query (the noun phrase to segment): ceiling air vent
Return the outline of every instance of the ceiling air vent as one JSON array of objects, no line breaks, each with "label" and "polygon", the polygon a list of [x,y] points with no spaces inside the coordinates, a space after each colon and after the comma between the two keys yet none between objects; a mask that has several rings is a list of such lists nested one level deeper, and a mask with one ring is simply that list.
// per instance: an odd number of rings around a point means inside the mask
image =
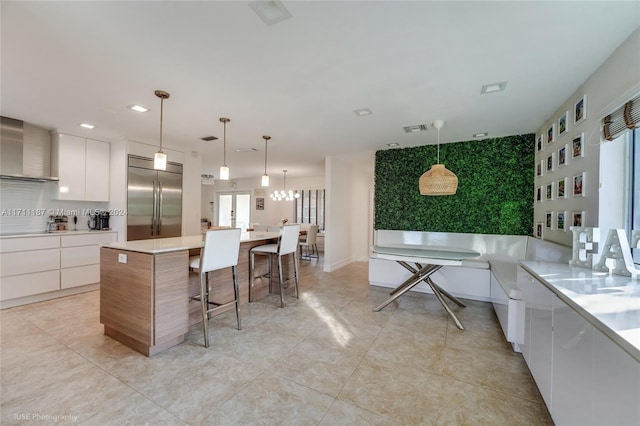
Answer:
[{"label": "ceiling air vent", "polygon": [[426,124],[421,124],[419,125],[404,126],[403,129],[405,133],[412,133],[417,132],[429,130],[428,129]]},{"label": "ceiling air vent", "polygon": [[201,183],[207,185],[214,185],[215,182],[214,175],[210,174],[202,174],[201,177]]}]

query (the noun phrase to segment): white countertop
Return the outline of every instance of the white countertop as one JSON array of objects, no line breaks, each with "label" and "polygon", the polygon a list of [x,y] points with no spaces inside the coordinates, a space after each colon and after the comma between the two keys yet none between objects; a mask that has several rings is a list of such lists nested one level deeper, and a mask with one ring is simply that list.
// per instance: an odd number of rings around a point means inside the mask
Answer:
[{"label": "white countertop", "polygon": [[627,277],[594,271],[586,268],[574,267],[564,264],[534,261],[521,261],[520,265],[535,277],[591,324],[614,341],[640,363],[640,281]]},{"label": "white countertop", "polygon": [[55,231],[51,232],[43,231],[29,231],[22,233],[13,233],[2,235],[0,233],[0,239],[11,238],[33,237],[52,236],[76,235],[87,234],[114,233],[118,232],[115,230],[106,230],[102,231],[94,230],[66,230],[64,231]]},{"label": "white countertop", "polygon": [[[118,242],[107,244],[102,244],[102,247],[152,254],[200,248],[203,246],[203,234],[191,236],[152,239],[122,242]],[[277,238],[281,235],[277,232],[262,232],[255,231],[251,232],[242,232],[241,237],[241,242],[246,242],[267,240]]]}]

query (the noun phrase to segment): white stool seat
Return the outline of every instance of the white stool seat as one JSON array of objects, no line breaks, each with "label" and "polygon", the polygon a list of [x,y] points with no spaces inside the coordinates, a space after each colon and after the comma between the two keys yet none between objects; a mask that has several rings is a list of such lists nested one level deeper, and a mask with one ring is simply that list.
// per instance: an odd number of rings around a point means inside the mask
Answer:
[{"label": "white stool seat", "polygon": [[295,225],[287,225],[282,227],[282,232],[278,244],[267,244],[255,247],[250,250],[249,302],[253,302],[254,271],[255,259],[255,254],[268,256],[269,278],[269,291],[272,292],[272,255],[278,256],[278,270],[280,291],[281,307],[284,308],[284,283],[282,263],[282,256],[289,254],[293,254],[295,292],[296,298],[299,298],[298,281],[298,270],[296,253],[297,249],[300,230],[300,224]]},{"label": "white stool seat", "polygon": [[265,245],[257,246],[252,249],[252,252],[261,253],[270,253],[274,254],[278,253],[278,244],[267,244]]},{"label": "white stool seat", "polygon": [[[200,295],[193,298],[201,300],[204,333],[205,347],[209,347],[208,327],[210,314],[234,304],[236,312],[238,330],[241,330],[239,291],[237,275],[237,268],[241,235],[241,228],[230,228],[206,231],[205,240],[200,256],[190,256],[189,261],[190,267],[199,271],[200,279]],[[217,303],[210,300],[209,272],[229,267],[232,269],[234,293],[234,300],[223,303]]]}]

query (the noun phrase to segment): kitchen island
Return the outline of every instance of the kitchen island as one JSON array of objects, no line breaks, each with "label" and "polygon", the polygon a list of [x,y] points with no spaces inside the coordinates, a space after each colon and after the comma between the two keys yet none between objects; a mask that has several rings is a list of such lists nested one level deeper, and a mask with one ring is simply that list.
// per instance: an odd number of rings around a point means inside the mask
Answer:
[{"label": "kitchen island", "polygon": [[[100,319],[106,335],[148,356],[155,354],[182,342],[190,326],[202,320],[200,302],[190,298],[199,293],[199,276],[195,273],[189,273],[189,255],[198,255],[203,243],[203,235],[120,242],[102,245],[100,255]],[[241,304],[248,302],[249,252],[252,247],[277,242],[278,232],[242,232],[238,265],[238,275]],[[209,278],[215,285],[211,294],[212,300],[226,301],[233,298],[231,270],[213,271]],[[254,290],[258,296],[268,293],[268,282],[255,282]],[[261,259],[263,263],[255,266],[261,269],[267,269],[266,260]]]}]

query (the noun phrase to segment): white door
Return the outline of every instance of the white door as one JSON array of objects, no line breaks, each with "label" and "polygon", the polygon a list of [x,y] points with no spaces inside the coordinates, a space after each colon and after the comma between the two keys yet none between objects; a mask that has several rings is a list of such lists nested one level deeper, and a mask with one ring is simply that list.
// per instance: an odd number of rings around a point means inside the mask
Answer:
[{"label": "white door", "polygon": [[250,192],[230,192],[228,193],[218,193],[218,226],[228,226],[238,228],[245,230],[249,227],[250,221]]}]

